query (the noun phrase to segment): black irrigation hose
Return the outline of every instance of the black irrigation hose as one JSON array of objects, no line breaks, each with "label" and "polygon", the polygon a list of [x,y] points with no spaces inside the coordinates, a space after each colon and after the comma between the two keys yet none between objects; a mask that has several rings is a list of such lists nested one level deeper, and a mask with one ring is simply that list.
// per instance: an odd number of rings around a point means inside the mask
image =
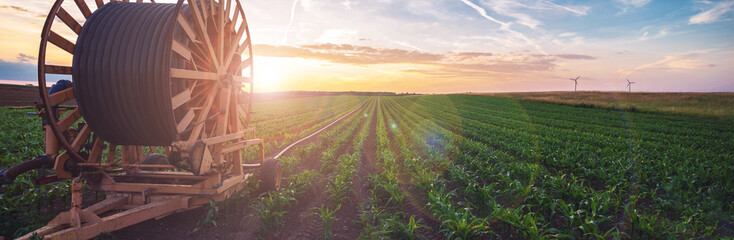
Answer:
[{"label": "black irrigation hose", "polygon": [[[178,55],[172,54],[171,46],[175,28],[179,28],[175,20],[178,12],[175,4],[110,2],[95,11],[85,23],[77,39],[72,67],[72,76],[74,80],[74,92],[83,117],[98,137],[117,145],[149,145],[158,146],[167,145],[176,140],[176,121],[172,107],[171,97],[181,90],[181,81],[172,81],[169,74],[172,66],[182,68],[183,61]],[[180,29],[176,33],[181,34]]]},{"label": "black irrigation hose", "polygon": [[327,129],[338,122],[354,113],[356,111],[360,109],[366,104],[369,99],[364,101],[359,105],[359,106],[348,113],[344,115],[327,125],[318,130],[319,131],[314,132],[307,136],[292,143],[278,153],[273,159],[276,159],[283,155],[286,152],[292,147],[314,136],[319,134],[323,131]]}]

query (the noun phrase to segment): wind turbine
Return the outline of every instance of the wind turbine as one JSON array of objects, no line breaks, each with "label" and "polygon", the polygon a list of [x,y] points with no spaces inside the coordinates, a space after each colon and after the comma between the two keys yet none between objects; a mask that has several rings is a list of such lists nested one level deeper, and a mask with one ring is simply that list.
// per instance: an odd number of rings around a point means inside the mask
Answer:
[{"label": "wind turbine", "polygon": [[629,89],[629,92],[631,92],[631,85],[636,82],[630,82],[629,79],[627,79],[628,85],[627,85]]},{"label": "wind turbine", "polygon": [[581,76],[577,76],[577,78],[573,79],[575,78],[571,78],[569,79],[575,82],[574,88],[574,91],[576,91],[577,87],[577,81],[580,77]]}]

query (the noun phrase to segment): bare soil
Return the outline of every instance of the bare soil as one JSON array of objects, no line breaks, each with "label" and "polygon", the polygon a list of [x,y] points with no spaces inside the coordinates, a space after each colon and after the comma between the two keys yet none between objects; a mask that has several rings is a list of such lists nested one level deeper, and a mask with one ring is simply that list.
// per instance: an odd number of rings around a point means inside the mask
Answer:
[{"label": "bare soil", "polygon": [[35,102],[41,102],[39,95],[38,88],[36,87],[16,85],[0,84],[0,106],[33,106]]},{"label": "bare soil", "polygon": [[[286,214],[281,228],[275,233],[264,235],[260,230],[260,221],[249,206],[244,212],[231,213],[228,217],[222,216],[217,219],[217,226],[208,229],[192,232],[196,227],[199,220],[207,214],[207,208],[200,208],[182,213],[170,215],[159,220],[151,220],[111,233],[112,237],[119,239],[318,239],[322,238],[323,228],[320,218],[314,215],[310,215],[316,208],[327,204],[326,181],[322,182],[298,198],[298,204],[290,208]],[[361,228],[356,225],[359,218],[359,206],[366,195],[370,192],[365,189],[366,183],[366,175],[373,171],[374,167],[366,166],[365,162],[375,162],[375,129],[376,115],[373,109],[371,114],[373,118],[368,137],[365,142],[363,162],[355,188],[357,195],[352,197],[347,205],[343,205],[336,215],[338,221],[331,227],[335,239],[356,239],[361,232]],[[319,170],[321,166],[321,152],[325,149],[318,149],[304,159],[301,170]],[[357,134],[353,134],[344,146],[336,152],[337,156],[347,153],[351,153],[352,143]],[[302,146],[310,143],[326,141],[320,136],[315,136],[298,144]],[[366,124],[363,124],[354,131],[357,131]]]}]

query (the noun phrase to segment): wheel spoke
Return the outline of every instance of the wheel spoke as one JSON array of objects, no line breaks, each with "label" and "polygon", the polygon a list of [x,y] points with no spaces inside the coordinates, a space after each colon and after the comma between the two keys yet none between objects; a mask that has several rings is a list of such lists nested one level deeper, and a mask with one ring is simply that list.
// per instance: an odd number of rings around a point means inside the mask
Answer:
[{"label": "wheel spoke", "polygon": [[249,58],[241,62],[241,65],[243,69],[248,67],[252,65],[252,58]]},{"label": "wheel spoke", "polygon": [[177,131],[180,133],[187,129],[194,118],[195,116],[194,110],[192,109],[190,109],[187,113],[177,125]]},{"label": "wheel spoke", "polygon": [[45,65],[44,70],[45,68],[45,73],[58,74],[72,75],[72,67],[66,66],[49,65]]},{"label": "wheel spoke", "polygon": [[209,96],[207,100],[206,105],[202,111],[199,114],[197,121],[197,123],[201,123],[197,125],[196,125],[194,129],[189,137],[189,141],[195,141],[199,136],[205,124],[203,123],[207,118],[215,98],[217,94],[217,88],[213,88],[210,92]]},{"label": "wheel spoke", "polygon": [[233,80],[238,83],[240,83],[247,84],[252,83],[251,78],[242,76],[233,76]]},{"label": "wheel spoke", "polygon": [[91,14],[91,12],[89,8],[84,0],[74,0],[76,4],[81,11],[85,18],[86,19],[88,19]]},{"label": "wheel spoke", "polygon": [[[207,27],[199,11],[195,0],[188,0],[190,6],[193,7],[192,12],[194,17],[196,28],[203,39],[206,46],[209,52],[214,63],[216,69],[220,68],[219,67],[219,63],[216,56],[216,52],[214,50],[211,42],[208,35],[207,31]],[[202,9],[204,8],[202,5]]]},{"label": "wheel spoke", "polygon": [[220,106],[223,108],[224,112],[224,116],[220,116],[218,120],[218,126],[217,135],[223,135],[227,133],[227,131],[229,123],[229,114],[230,110],[229,105],[231,101],[232,94],[232,90],[230,89],[225,89],[221,91],[226,91],[226,97],[220,100]]},{"label": "wheel spoke", "polygon": [[63,103],[73,99],[75,98],[73,88],[68,88],[50,95],[48,95],[48,102],[49,106],[56,106]]},{"label": "wheel spoke", "polygon": [[91,162],[97,162],[101,159],[102,151],[104,148],[104,141],[99,137],[95,137],[95,138],[92,149],[90,153],[89,159],[86,161]]},{"label": "wheel spoke", "polygon": [[[223,62],[224,61],[223,57],[224,51],[224,41],[225,43],[224,36],[224,11],[223,13],[224,6],[220,3],[217,8],[218,12],[218,30],[219,28],[218,34],[218,38],[219,62]],[[213,6],[213,0],[211,0]],[[227,69],[226,67],[222,69]]]},{"label": "wheel spoke", "polygon": [[106,160],[107,163],[111,163],[115,161],[113,160],[116,160],[116,153],[117,145],[111,144],[111,142],[108,146],[108,150]]},{"label": "wheel spoke", "polygon": [[234,39],[233,40],[228,52],[225,56],[225,62],[223,66],[223,69],[228,69],[230,63],[231,63],[232,59],[235,55],[236,54],[241,54],[244,49],[246,49],[250,42],[248,37],[245,41],[240,47],[240,45],[239,41],[242,36],[246,31],[246,23],[243,22],[238,30]]},{"label": "wheel spoke", "polygon": [[78,35],[83,27],[62,7],[60,7],[56,15],[60,18],[65,25],[66,25]]},{"label": "wheel spoke", "polygon": [[[236,24],[239,18],[239,14],[240,8],[238,7],[236,7],[233,14],[232,19],[232,23],[230,25],[230,30],[235,32]],[[237,1],[237,5],[239,6],[239,1]]]},{"label": "wheel spoke", "polygon": [[79,119],[80,119],[81,115],[79,108],[76,108],[61,120],[57,124],[61,131],[63,131],[67,129],[68,128]]},{"label": "wheel spoke", "polygon": [[182,28],[191,41],[193,42],[197,41],[196,38],[194,31],[189,23],[184,17],[183,15],[179,13],[177,20],[179,24]]},{"label": "wheel spoke", "polygon": [[229,14],[231,10],[231,0],[226,0],[226,4],[225,2],[226,9],[224,9],[224,13],[227,15],[224,16],[227,21],[229,18]]},{"label": "wheel spoke", "polygon": [[52,31],[50,31],[50,33],[48,37],[48,41],[60,48],[73,55],[75,45],[70,41]]},{"label": "wheel spoke", "polygon": [[98,8],[102,7],[104,4],[103,0],[95,0],[95,2]]},{"label": "wheel spoke", "polygon": [[181,56],[190,61],[192,60],[192,51],[185,46],[177,40],[174,39],[172,43],[172,50]]},{"label": "wheel spoke", "polygon": [[185,103],[189,101],[191,98],[191,91],[188,89],[187,89],[173,97],[172,98],[172,109],[175,109],[181,106]]},{"label": "wheel spoke", "polygon": [[71,144],[72,149],[71,150],[71,151],[78,152],[81,148],[81,147],[91,134],[91,129],[88,124],[85,124]]},{"label": "wheel spoke", "polygon": [[213,80],[215,81],[219,79],[218,78],[216,73],[189,70],[176,68],[171,68],[171,77],[177,78],[188,79],[192,79]]}]

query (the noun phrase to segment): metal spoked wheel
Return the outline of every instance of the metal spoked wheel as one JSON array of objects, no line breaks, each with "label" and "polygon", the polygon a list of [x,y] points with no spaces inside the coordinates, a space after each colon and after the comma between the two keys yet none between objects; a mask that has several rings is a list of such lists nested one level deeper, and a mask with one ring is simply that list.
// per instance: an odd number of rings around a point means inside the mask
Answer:
[{"label": "metal spoked wheel", "polygon": [[[155,148],[164,147],[169,152],[176,143],[193,143],[202,139],[240,132],[248,128],[252,108],[253,74],[251,40],[243,9],[239,0],[229,0],[217,3],[212,0],[179,0],[177,5],[138,1],[134,3],[96,0],[90,4],[82,0],[67,1],[57,0],[49,12],[43,29],[38,58],[38,82],[45,122],[58,141],[59,149],[53,149],[62,162],[71,161],[93,163],[100,162],[106,148],[108,162],[115,161],[115,155],[119,153],[125,158],[144,159],[142,146],[150,146],[149,155]],[[49,89],[47,78],[60,76],[72,80],[68,86]],[[60,106],[75,99],[78,106]],[[53,26],[56,21],[64,24],[58,27]],[[204,149],[205,154],[211,156],[210,149]]]}]

